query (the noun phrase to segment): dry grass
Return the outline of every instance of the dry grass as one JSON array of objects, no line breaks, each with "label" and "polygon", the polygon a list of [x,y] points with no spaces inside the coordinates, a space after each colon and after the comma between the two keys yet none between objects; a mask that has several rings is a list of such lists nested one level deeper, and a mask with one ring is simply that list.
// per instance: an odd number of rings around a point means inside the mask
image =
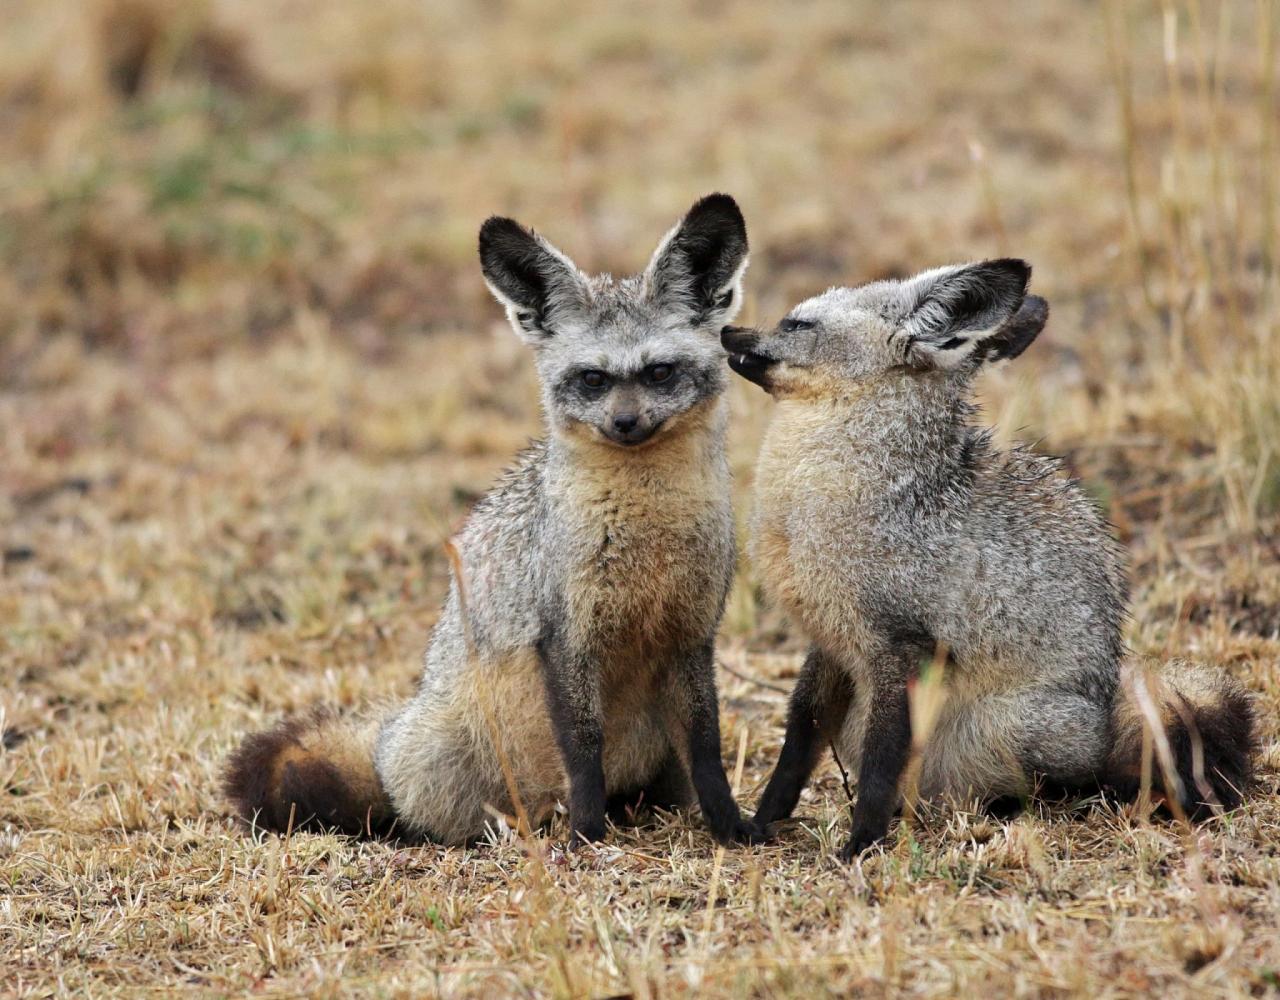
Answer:
[{"label": "dry grass", "polygon": [[[0,858],[0,993],[366,995],[745,995],[944,994],[1235,995],[1280,989],[1277,709],[1280,705],[1280,289],[1276,274],[1276,4],[1263,0],[1031,5],[953,4],[623,5],[490,0],[475,10],[412,2],[269,4],[232,0],[0,0]],[[1243,810],[1191,833],[1095,801],[1040,809],[1006,823],[968,814],[934,817],[854,868],[831,863],[846,821],[839,775],[827,764],[780,844],[719,854],[695,819],[665,817],[566,861],[552,836],[463,851],[353,843],[324,835],[253,841],[231,823],[216,788],[217,765],[238,733],[314,700],[349,706],[406,692],[449,574],[442,544],[471,501],[538,423],[529,363],[486,299],[472,255],[477,222],[496,209],[533,221],[590,267],[632,269],[689,201],[712,188],[740,197],[755,245],[749,311],[764,321],[823,286],[1005,251],[1030,257],[1055,314],[1041,345],[983,386],[988,412],[1003,428],[1065,455],[1103,502],[1134,552],[1134,649],[1214,659],[1260,694],[1266,752],[1259,793]],[[722,647],[725,759],[745,748],[741,798],[753,799],[780,745],[783,693],[795,671],[800,638],[766,606],[745,567],[727,615]],[[735,387],[734,463],[744,492],[768,403]]]}]

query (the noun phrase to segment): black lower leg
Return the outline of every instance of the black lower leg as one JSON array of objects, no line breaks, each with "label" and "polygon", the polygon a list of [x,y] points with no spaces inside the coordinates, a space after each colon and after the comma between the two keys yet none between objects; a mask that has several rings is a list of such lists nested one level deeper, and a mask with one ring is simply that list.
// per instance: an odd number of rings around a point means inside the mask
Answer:
[{"label": "black lower leg", "polygon": [[605,779],[603,767],[603,731],[594,676],[589,664],[572,655],[554,633],[539,645],[548,704],[553,728],[563,759],[569,783],[569,812],[572,846],[603,839],[605,832],[606,806]]},{"label": "black lower leg", "polygon": [[838,666],[825,659],[816,649],[811,649],[789,703],[786,731],[782,751],[757,808],[753,824],[762,831],[769,823],[790,816],[811,774],[827,745],[837,737],[848,709],[851,691],[847,680]]},{"label": "black lower leg", "polygon": [[606,800],[601,741],[591,739],[590,734],[579,733],[575,749],[565,753],[570,790],[569,813],[573,844],[601,841],[605,834]]},{"label": "black lower leg", "polygon": [[719,722],[712,649],[709,644],[690,658],[683,673],[687,711],[690,776],[705,820],[713,836],[722,843],[751,840],[752,828],[743,821],[729,785],[721,756]]},{"label": "black lower leg", "polygon": [[859,770],[858,797],[853,816],[853,831],[850,839],[841,852],[842,859],[850,859],[884,838],[898,804],[898,786],[910,754],[911,732],[905,676],[877,683],[872,693]]},{"label": "black lower leg", "polygon": [[720,754],[718,722],[707,720],[705,716],[700,720],[696,717],[690,737],[691,778],[705,820],[713,836],[722,843],[750,839],[750,829],[743,821],[729,785]]}]

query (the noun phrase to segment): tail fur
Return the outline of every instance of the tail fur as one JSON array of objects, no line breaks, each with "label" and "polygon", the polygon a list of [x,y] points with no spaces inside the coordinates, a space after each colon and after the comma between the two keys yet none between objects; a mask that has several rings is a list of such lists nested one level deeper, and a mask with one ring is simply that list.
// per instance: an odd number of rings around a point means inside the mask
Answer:
[{"label": "tail fur", "polygon": [[1141,792],[1145,733],[1151,730],[1149,713],[1142,710],[1142,690],[1148,695],[1147,704],[1153,706],[1173,759],[1175,781],[1166,781],[1157,753],[1151,749],[1150,780],[1157,790],[1163,786],[1167,797],[1177,800],[1187,817],[1202,818],[1213,812],[1237,808],[1252,780],[1254,758],[1258,750],[1253,700],[1246,689],[1222,670],[1184,660],[1173,660],[1156,669],[1131,668],[1125,679],[1124,693],[1116,699],[1112,720],[1113,744],[1107,763],[1107,784],[1123,796],[1136,798]]},{"label": "tail fur", "polygon": [[290,829],[335,830],[358,837],[389,834],[395,816],[373,765],[373,748],[379,720],[358,721],[341,717],[330,709],[318,708],[308,713],[284,719],[273,728],[248,736],[229,757],[223,776],[224,792],[247,823],[282,833]]}]

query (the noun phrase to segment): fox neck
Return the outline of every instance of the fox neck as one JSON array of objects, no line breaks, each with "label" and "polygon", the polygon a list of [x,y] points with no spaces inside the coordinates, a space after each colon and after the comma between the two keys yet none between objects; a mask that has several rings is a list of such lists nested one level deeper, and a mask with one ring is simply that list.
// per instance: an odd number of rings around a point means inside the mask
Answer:
[{"label": "fox neck", "polygon": [[779,466],[794,464],[798,455],[838,467],[849,488],[869,499],[879,498],[910,511],[933,508],[940,502],[953,504],[969,482],[976,439],[969,424],[974,411],[966,383],[947,376],[896,372],[858,385],[839,397],[781,400],[770,428],[768,447]]}]

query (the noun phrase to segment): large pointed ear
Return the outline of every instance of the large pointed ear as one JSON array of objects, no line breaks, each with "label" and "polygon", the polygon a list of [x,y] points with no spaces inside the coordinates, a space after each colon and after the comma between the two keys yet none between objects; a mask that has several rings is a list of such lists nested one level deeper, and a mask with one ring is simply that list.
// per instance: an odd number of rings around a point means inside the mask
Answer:
[{"label": "large pointed ear", "polygon": [[516,333],[528,342],[537,344],[554,335],[556,324],[571,318],[581,311],[586,291],[585,279],[568,257],[541,237],[509,218],[494,216],[485,221],[479,232],[479,254],[484,278],[490,290],[503,306]]},{"label": "large pointed ear", "polygon": [[711,194],[698,201],[675,228],[668,233],[653,255],[644,277],[649,296],[663,308],[685,313],[695,326],[710,326],[716,333],[738,313],[742,299],[741,281],[748,262],[748,245],[745,221],[734,199],[725,194]]},{"label": "large pointed ear", "polygon": [[[904,317],[897,336],[905,362],[917,368],[950,370],[973,366],[990,356],[986,346],[1017,315],[1025,300],[1032,268],[1025,261],[1011,258],[943,268],[926,272],[904,283],[902,287]],[[1010,339],[1002,349],[1011,350],[1014,342]]]},{"label": "large pointed ear", "polygon": [[994,362],[1016,358],[1031,344],[1043,329],[1049,316],[1049,305],[1045,299],[1036,295],[1027,295],[1017,313],[993,334],[985,339],[981,345],[984,355],[984,360]]}]

